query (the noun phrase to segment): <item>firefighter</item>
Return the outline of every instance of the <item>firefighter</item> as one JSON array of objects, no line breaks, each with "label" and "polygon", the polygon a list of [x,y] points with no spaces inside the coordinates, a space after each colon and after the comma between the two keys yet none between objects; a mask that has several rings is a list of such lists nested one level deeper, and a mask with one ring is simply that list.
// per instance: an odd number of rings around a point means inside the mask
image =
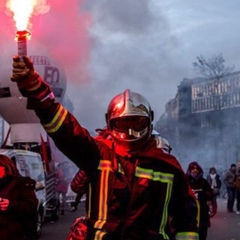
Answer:
[{"label": "firefighter", "polygon": [[90,214],[88,221],[88,234],[87,239],[133,240],[158,239],[162,240],[169,239],[170,233],[176,240],[198,240],[197,225],[197,209],[196,202],[184,173],[178,161],[173,155],[164,152],[161,148],[157,147],[155,139],[151,137],[153,116],[153,112],[148,101],[141,95],[128,89],[114,97],[109,104],[106,115],[107,130],[112,138],[93,138],[86,129],[81,126],[73,115],[59,103],[54,101],[54,96],[49,85],[44,81],[35,70],[30,58],[26,56],[21,60],[17,55],[13,59],[13,70],[11,80],[17,84],[22,95],[28,99],[27,108],[35,111],[48,135],[53,139],[57,147],[72,161],[87,174],[91,187],[89,194],[90,204],[89,208]]}]

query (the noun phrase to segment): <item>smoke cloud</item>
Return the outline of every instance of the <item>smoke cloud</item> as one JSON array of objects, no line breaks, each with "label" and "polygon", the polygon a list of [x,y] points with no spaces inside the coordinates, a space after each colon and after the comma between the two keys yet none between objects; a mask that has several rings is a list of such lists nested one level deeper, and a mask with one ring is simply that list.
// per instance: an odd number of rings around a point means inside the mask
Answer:
[{"label": "smoke cloud", "polygon": [[[84,124],[93,129],[100,126],[104,126],[104,113],[106,112],[107,106],[112,97],[128,88],[144,95],[149,101],[155,111],[156,118],[159,117],[160,111],[164,109],[164,106],[170,95],[174,96],[175,89],[169,79],[175,79],[183,71],[173,50],[179,47],[178,39],[172,35],[167,18],[161,13],[161,9],[156,10],[157,5],[152,1],[143,1],[125,0],[121,1],[101,0],[96,1],[86,1],[82,8],[91,14],[93,26],[89,29],[88,36],[91,42],[90,57],[88,67],[91,83],[76,90],[80,93],[79,104],[75,111]],[[174,69],[174,73],[168,69]],[[88,104],[85,104],[86,100]]]},{"label": "smoke cloud", "polygon": [[[31,19],[32,27],[32,38],[41,44],[49,54],[59,60],[64,67],[67,75],[67,94],[74,105],[74,114],[81,123],[90,130],[100,127],[104,127],[105,123],[104,115],[108,104],[112,97],[128,88],[144,95],[149,101],[155,113],[155,122],[164,111],[165,105],[170,99],[175,97],[179,83],[185,77],[191,78],[192,73],[191,64],[199,54],[212,53],[217,53],[221,52],[224,41],[223,37],[220,44],[216,44],[216,40],[210,45],[211,41],[200,44],[201,39],[211,38],[209,32],[214,36],[211,26],[222,19],[226,22],[227,17],[219,11],[214,15],[216,6],[224,10],[224,6],[218,5],[213,0],[212,8],[208,1],[204,0],[196,6],[196,2],[188,5],[189,1],[181,1],[181,5],[175,0],[164,1],[154,0],[123,0],[119,1],[105,0],[67,0],[53,0],[49,1],[42,1],[43,6],[49,6],[48,12],[44,14],[33,15]],[[12,44],[15,30],[12,18],[6,15],[5,1],[0,1],[0,15],[1,27],[0,31],[1,37],[1,48],[8,49],[8,42]],[[195,13],[201,6],[207,8],[208,17],[204,17]],[[202,19],[208,19],[212,10],[212,16],[218,16],[216,20],[204,24]],[[224,30],[217,29],[218,37],[228,36],[223,34]],[[234,6],[228,6],[227,11],[233,16]],[[235,51],[230,48],[228,56]],[[202,20],[200,25],[195,22]],[[201,11],[202,15],[207,11]],[[206,26],[207,32],[203,31]]]}]

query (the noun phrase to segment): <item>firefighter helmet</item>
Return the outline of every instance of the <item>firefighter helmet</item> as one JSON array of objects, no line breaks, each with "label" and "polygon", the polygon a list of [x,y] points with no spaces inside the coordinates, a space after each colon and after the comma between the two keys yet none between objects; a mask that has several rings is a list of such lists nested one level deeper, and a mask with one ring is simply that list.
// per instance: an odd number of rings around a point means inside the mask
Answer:
[{"label": "firefighter helmet", "polygon": [[153,112],[149,103],[141,94],[132,91],[127,88],[124,92],[119,94],[112,99],[108,107],[106,115],[106,120],[108,128],[110,131],[112,136],[117,140],[123,142],[134,142],[147,137],[147,138],[151,135],[152,127],[153,116]]}]

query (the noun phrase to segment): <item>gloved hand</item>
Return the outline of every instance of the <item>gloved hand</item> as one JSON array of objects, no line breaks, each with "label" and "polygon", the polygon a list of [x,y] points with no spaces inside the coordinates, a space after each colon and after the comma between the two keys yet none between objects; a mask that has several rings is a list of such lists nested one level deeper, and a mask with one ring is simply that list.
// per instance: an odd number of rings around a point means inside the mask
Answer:
[{"label": "gloved hand", "polygon": [[51,90],[50,86],[45,82],[42,79],[34,68],[33,64],[30,58],[26,56],[23,56],[21,60],[16,54],[13,59],[13,67],[11,80],[17,83],[19,90],[23,96],[27,98],[27,109],[44,109],[51,105],[54,101],[55,100],[53,92]]},{"label": "gloved hand", "polygon": [[7,209],[9,205],[9,200],[4,198],[0,198],[0,210],[4,211],[7,210]]},{"label": "gloved hand", "polygon": [[23,58],[21,60],[18,55],[15,55],[13,58],[13,67],[11,81],[16,82],[18,86],[19,90],[32,91],[33,91],[39,88],[41,84],[42,81],[38,74],[34,69],[34,68],[33,64],[29,57],[25,56],[21,57]]}]

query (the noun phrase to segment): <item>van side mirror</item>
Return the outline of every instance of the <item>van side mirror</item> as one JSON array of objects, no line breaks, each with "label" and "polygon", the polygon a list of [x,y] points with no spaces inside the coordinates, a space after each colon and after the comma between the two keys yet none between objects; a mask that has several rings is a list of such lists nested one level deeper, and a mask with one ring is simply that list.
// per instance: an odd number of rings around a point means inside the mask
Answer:
[{"label": "van side mirror", "polygon": [[35,187],[35,189],[36,191],[43,190],[45,187],[42,182],[36,182]]}]

